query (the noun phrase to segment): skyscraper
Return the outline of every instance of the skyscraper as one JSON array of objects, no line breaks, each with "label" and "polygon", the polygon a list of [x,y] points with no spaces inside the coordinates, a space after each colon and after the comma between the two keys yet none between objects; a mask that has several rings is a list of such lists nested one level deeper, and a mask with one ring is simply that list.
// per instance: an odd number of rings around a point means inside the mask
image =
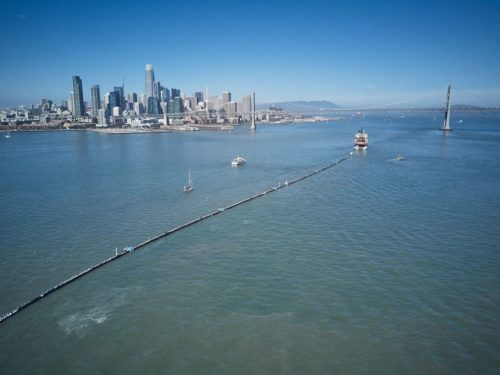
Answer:
[{"label": "skyscraper", "polygon": [[161,108],[159,99],[153,96],[153,97],[148,98],[148,102],[147,113],[150,114],[162,114],[162,110]]},{"label": "skyscraper", "polygon": [[128,102],[131,103],[136,103],[137,101],[137,94],[133,92],[128,94]]},{"label": "skyscraper", "polygon": [[74,105],[74,114],[76,117],[80,117],[85,116],[85,109],[83,97],[83,92],[82,81],[80,77],[78,76],[73,76],[73,84],[74,102],[73,107]]},{"label": "skyscraper", "polygon": [[68,109],[73,115],[75,114],[74,101],[75,103],[74,92],[72,92],[71,91],[70,96],[68,99]]},{"label": "skyscraper", "polygon": [[114,90],[114,91],[119,93],[119,106],[121,110],[124,110],[125,108],[125,99],[124,90],[124,86],[120,86],[116,87],[115,85]]},{"label": "skyscraper", "polygon": [[172,99],[176,97],[180,97],[180,90],[178,89],[172,88],[171,91],[171,97]]},{"label": "skyscraper", "polygon": [[231,102],[231,92],[224,92],[222,93],[223,105],[224,105],[229,102]]},{"label": "skyscraper", "polygon": [[243,117],[245,120],[249,120],[251,118],[252,106],[252,100],[251,95],[246,95],[242,97],[242,106],[241,110]]},{"label": "skyscraper", "polygon": [[170,99],[170,92],[168,88],[164,87],[162,87],[161,90],[161,102],[168,102]]},{"label": "skyscraper", "polygon": [[161,83],[159,81],[155,81],[153,84],[153,96],[158,99],[162,98],[161,97]]},{"label": "skyscraper", "polygon": [[100,89],[99,85],[93,85],[91,88],[92,109],[92,113],[93,117],[98,117],[99,113],[99,109],[101,108],[100,97]]},{"label": "skyscraper", "polygon": [[152,64],[147,64],[145,68],[145,99],[146,103],[148,103],[148,99],[153,96],[153,90],[154,80],[155,82],[153,66]]},{"label": "skyscraper", "polygon": [[109,93],[109,102],[108,113],[112,114],[113,112],[113,108],[117,107],[120,108],[120,92],[118,91],[113,91]]},{"label": "skyscraper", "polygon": [[174,98],[173,99],[173,113],[180,113],[184,112],[183,99],[178,96]]}]

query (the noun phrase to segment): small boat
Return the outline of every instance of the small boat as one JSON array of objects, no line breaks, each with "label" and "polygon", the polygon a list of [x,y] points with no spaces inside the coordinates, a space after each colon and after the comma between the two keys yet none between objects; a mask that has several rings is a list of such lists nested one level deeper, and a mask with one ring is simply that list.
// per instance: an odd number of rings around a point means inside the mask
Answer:
[{"label": "small boat", "polygon": [[368,135],[364,129],[363,126],[355,135],[354,145],[354,149],[359,150],[357,149],[365,150],[367,149],[368,143]]},{"label": "small boat", "polygon": [[231,164],[232,166],[236,166],[240,165],[245,164],[246,160],[243,158],[239,156],[238,156],[232,160]]},{"label": "small boat", "polygon": [[405,159],[402,155],[398,155],[395,159],[395,160],[400,161]]},{"label": "small boat", "polygon": [[5,133],[5,138],[10,138],[11,137],[10,132],[11,131],[7,131],[6,135]]},{"label": "small boat", "polygon": [[191,192],[193,190],[192,185],[192,183],[190,173],[190,169],[188,172],[188,184],[184,186],[184,192]]}]

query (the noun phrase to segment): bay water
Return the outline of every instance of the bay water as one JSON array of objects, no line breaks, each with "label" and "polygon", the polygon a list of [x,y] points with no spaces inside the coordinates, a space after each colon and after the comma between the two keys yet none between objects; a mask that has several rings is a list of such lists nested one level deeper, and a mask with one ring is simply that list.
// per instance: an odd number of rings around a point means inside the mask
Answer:
[{"label": "bay water", "polygon": [[[173,373],[245,374],[408,373],[498,373],[500,366],[500,117],[498,113],[452,113],[452,132],[440,132],[441,113],[393,113],[346,117],[327,123],[260,126],[255,133],[244,126],[230,132],[209,132],[112,135],[87,131],[11,133],[11,139],[0,138],[0,313],[6,313],[34,296],[122,249],[217,209],[324,166],[351,152],[354,133],[363,125],[369,134],[369,150],[357,152],[340,164],[303,181],[203,221],[107,265],[43,299],[0,325],[0,361],[2,374],[78,374],[101,373],[142,374]],[[189,195],[182,191],[191,170],[194,190]],[[248,161],[236,169],[229,164],[238,154]]]}]

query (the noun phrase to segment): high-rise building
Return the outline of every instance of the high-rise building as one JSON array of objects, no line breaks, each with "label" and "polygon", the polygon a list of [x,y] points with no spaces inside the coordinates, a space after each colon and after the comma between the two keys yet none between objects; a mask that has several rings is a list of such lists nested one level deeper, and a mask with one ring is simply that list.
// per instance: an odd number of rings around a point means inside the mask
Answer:
[{"label": "high-rise building", "polygon": [[204,101],[203,100],[203,92],[196,92],[195,91],[194,96],[197,98],[198,102]]},{"label": "high-rise building", "polygon": [[80,77],[78,76],[73,76],[73,84],[74,102],[73,106],[75,111],[74,114],[76,117],[80,117],[85,116],[85,109],[83,95],[83,90],[82,81]]},{"label": "high-rise building", "polygon": [[153,96],[148,98],[148,104],[147,113],[150,114],[156,114],[154,115],[162,114],[162,112],[159,99]]},{"label": "high-rise building", "polygon": [[183,99],[179,96],[173,98],[173,113],[180,113],[184,112]]},{"label": "high-rise building", "polygon": [[119,106],[121,110],[124,110],[125,108],[125,99],[124,90],[124,86],[120,86],[116,87],[115,85],[114,90],[116,92],[118,92],[119,96]]},{"label": "high-rise building", "polygon": [[196,108],[198,102],[198,98],[194,96],[193,97],[189,97],[187,98],[189,103],[189,108],[194,111]]},{"label": "high-rise building", "polygon": [[107,125],[109,122],[109,118],[108,111],[104,108],[102,108],[98,110],[98,126],[107,126]]},{"label": "high-rise building", "polygon": [[99,111],[101,107],[100,98],[100,89],[99,85],[93,85],[91,88],[92,109],[92,113],[93,117],[98,117]]},{"label": "high-rise building", "polygon": [[224,105],[224,109],[227,115],[232,117],[236,115],[237,109],[237,103],[235,102],[229,102]]},{"label": "high-rise building", "polygon": [[153,85],[153,96],[158,99],[162,98],[161,97],[161,85],[159,81],[155,81]]},{"label": "high-rise building", "polygon": [[120,92],[118,91],[113,91],[107,94],[109,94],[109,101],[107,109],[109,114],[113,113],[113,110],[115,107],[119,107],[120,109]]},{"label": "high-rise building", "polygon": [[181,97],[180,96],[180,90],[178,89],[172,88],[171,91],[171,98]]},{"label": "high-rise building", "polygon": [[137,101],[137,94],[133,92],[128,94],[128,102],[131,103],[136,103]]},{"label": "high-rise building", "polygon": [[74,92],[72,92],[71,91],[70,96],[68,99],[68,109],[73,115],[75,114],[75,110],[74,105],[75,100],[74,96]]},{"label": "high-rise building", "polygon": [[252,106],[252,100],[251,95],[246,95],[242,97],[242,100],[241,111],[244,119],[248,120],[251,118]]},{"label": "high-rise building", "polygon": [[223,92],[222,95],[223,105],[224,105],[229,102],[231,102],[231,92]]},{"label": "high-rise building", "polygon": [[154,80],[155,82],[153,66],[152,64],[147,64],[145,68],[145,99],[146,103],[148,102],[148,98],[153,96],[153,90]]},{"label": "high-rise building", "polygon": [[168,102],[170,99],[170,92],[168,88],[164,87],[162,87],[161,90],[161,102]]},{"label": "high-rise building", "polygon": [[135,102],[134,105],[133,109],[136,115],[140,115],[144,113],[144,108],[143,104],[139,102]]}]

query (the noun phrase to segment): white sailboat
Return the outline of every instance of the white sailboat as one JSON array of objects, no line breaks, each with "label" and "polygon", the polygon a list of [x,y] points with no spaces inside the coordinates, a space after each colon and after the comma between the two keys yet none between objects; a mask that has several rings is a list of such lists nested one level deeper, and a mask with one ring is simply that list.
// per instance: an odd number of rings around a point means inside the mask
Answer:
[{"label": "white sailboat", "polygon": [[190,169],[188,172],[188,184],[184,186],[184,192],[191,192],[193,190],[192,185],[191,177],[190,173]]},{"label": "white sailboat", "polygon": [[11,137],[10,132],[11,131],[7,131],[6,135],[5,133],[5,138],[10,138]]},{"label": "white sailboat", "polygon": [[441,130],[446,131],[450,131],[452,130],[449,125],[450,120],[451,102],[450,97],[451,99],[451,86],[448,86],[447,98],[447,102],[446,106],[444,119],[443,124],[443,128],[442,126]]}]

